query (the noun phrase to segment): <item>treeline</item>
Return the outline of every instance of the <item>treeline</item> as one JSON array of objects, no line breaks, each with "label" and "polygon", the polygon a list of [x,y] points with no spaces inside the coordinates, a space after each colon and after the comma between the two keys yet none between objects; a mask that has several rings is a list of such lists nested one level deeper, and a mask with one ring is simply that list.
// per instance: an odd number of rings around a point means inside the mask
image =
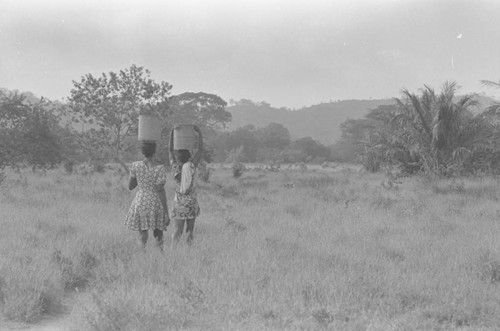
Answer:
[{"label": "treeline", "polygon": [[[378,171],[383,167],[399,169],[402,173],[411,174],[423,172],[449,176],[479,173],[500,174],[500,104],[496,103],[485,107],[478,102],[474,94],[457,97],[457,84],[453,82],[446,82],[439,93],[429,86],[425,86],[418,95],[403,89],[401,98],[395,100],[393,105],[377,107],[369,112],[364,118],[348,120],[341,124],[342,137],[334,149],[346,159],[358,159],[368,171]],[[500,88],[500,82],[482,81],[486,85]]]},{"label": "treeline", "polygon": [[0,92],[0,169],[10,166],[29,165],[35,170],[39,168],[49,168],[61,163],[68,165],[84,162],[95,163],[119,162],[126,170],[126,163],[141,157],[138,152],[137,133],[138,116],[142,114],[155,114],[162,123],[162,136],[157,155],[162,161],[167,162],[168,154],[166,150],[168,134],[173,126],[182,123],[196,124],[203,130],[206,142],[205,160],[223,162],[232,159],[248,162],[323,162],[329,159],[329,149],[309,137],[292,141],[289,132],[284,126],[274,123],[264,128],[246,127],[228,131],[225,126],[231,121],[231,115],[226,109],[227,103],[216,94],[187,92],[177,95],[171,95],[172,84],[165,82],[156,82],[150,78],[150,71],[132,64],[130,68],[97,76],[88,74],[75,81],[66,102],[54,102],[44,98],[38,99],[31,94],[4,90]]},{"label": "treeline", "polygon": [[309,137],[292,140],[288,129],[282,125],[277,123],[272,123],[265,127],[260,128],[250,125],[236,129],[230,132],[222,132],[217,135],[212,146],[215,148],[214,153],[216,161],[223,162],[231,162],[236,160],[242,162],[249,162],[272,163],[276,164],[285,163],[298,163],[302,162],[313,163],[322,163],[326,161],[331,161],[331,150],[317,141]]},{"label": "treeline", "polygon": [[[44,98],[38,99],[32,95],[9,91],[0,91],[0,170],[9,166],[29,165],[34,169],[49,168],[62,163],[69,169],[72,164],[83,162],[98,164],[117,161],[126,169],[126,163],[141,157],[138,152],[137,125],[139,114],[155,114],[162,123],[162,136],[157,155],[162,161],[167,162],[167,136],[175,124],[190,123],[198,125],[203,132],[207,146],[204,158],[207,162],[235,162],[288,163],[361,162],[368,171],[377,171],[384,167],[397,168],[406,173],[429,172],[448,175],[479,172],[498,173],[500,162],[500,120],[498,103],[482,110],[474,95],[456,97],[457,86],[455,82],[445,83],[439,94],[427,85],[417,94],[404,90],[400,99],[395,99],[393,105],[381,106],[371,110],[362,119],[350,119],[340,124],[343,137],[334,145],[326,146],[309,137],[293,139],[285,125],[274,123],[258,128],[250,124],[230,131],[226,129],[232,118],[223,99],[216,95],[203,92],[188,92],[171,96],[171,83],[153,81],[147,69],[133,65],[129,68],[96,76],[88,74],[75,81],[66,102],[54,102]],[[500,87],[499,83],[484,81],[489,86]]]}]

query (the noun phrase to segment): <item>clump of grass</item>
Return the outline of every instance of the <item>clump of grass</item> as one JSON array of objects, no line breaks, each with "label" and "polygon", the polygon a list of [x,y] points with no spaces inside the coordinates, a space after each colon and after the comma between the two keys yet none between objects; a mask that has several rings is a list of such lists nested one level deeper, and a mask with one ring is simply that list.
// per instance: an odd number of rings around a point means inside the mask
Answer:
[{"label": "clump of grass", "polygon": [[314,306],[321,305],[325,304],[326,300],[324,290],[308,282],[306,282],[302,287],[301,294],[302,298],[302,302],[305,307],[309,307]]},{"label": "clump of grass", "polygon": [[480,279],[486,282],[490,283],[495,284],[500,282],[500,256],[497,254],[493,254],[489,249],[487,251],[481,254],[478,259],[478,272]]},{"label": "clump of grass", "polygon": [[241,190],[235,185],[230,185],[232,186],[227,186],[221,187],[218,191],[218,193],[221,197],[226,198],[236,198],[240,196],[241,194]]},{"label": "clump of grass", "polygon": [[230,229],[236,232],[242,232],[247,230],[247,227],[240,222],[235,221],[233,218],[229,218],[226,222],[225,226]]},{"label": "clump of grass", "polygon": [[483,198],[494,201],[498,201],[498,187],[496,184],[482,183],[483,184],[469,185],[465,191],[466,191],[467,195],[469,195],[477,199],[483,199]]},{"label": "clump of grass", "polygon": [[333,322],[335,318],[334,315],[325,308],[319,308],[321,309],[317,309],[312,312],[312,315],[316,321],[320,326],[324,328],[328,327],[329,324]]},{"label": "clump of grass", "polygon": [[86,288],[94,277],[94,269],[98,266],[100,262],[93,254],[86,250],[85,250],[80,253],[75,261],[63,255],[60,250],[55,250],[52,256],[52,260],[61,273],[61,280],[65,290],[77,290]]},{"label": "clump of grass", "polygon": [[6,174],[4,172],[0,172],[0,186],[3,184],[6,178]]},{"label": "clump of grass", "polygon": [[424,318],[431,320],[441,327],[438,329],[454,330],[458,330],[462,328],[468,328],[476,326],[488,313],[479,307],[455,306],[456,307],[445,305],[447,306],[434,307],[425,309],[423,313]]},{"label": "clump of grass", "polygon": [[465,185],[464,181],[458,181],[454,179],[452,181],[448,182],[434,181],[429,184],[433,193],[436,194],[457,194],[464,193],[465,191]]},{"label": "clump of grass", "polygon": [[254,188],[258,189],[263,190],[267,189],[269,186],[269,181],[267,180],[258,180],[259,177],[246,177],[244,178],[240,178],[239,183],[239,185],[243,186],[247,188]]},{"label": "clump of grass", "polygon": [[320,176],[307,176],[304,178],[299,178],[297,181],[297,186],[302,188],[307,187],[319,190],[322,190],[330,186],[345,186],[349,184],[349,179],[346,177],[341,178],[336,176],[326,175]]},{"label": "clump of grass", "polygon": [[9,270],[1,269],[0,272],[1,277],[0,286],[0,306],[2,314],[6,319],[22,322],[32,323],[38,321],[42,315],[49,313],[58,313],[61,309],[62,305],[61,303],[63,290],[60,285],[57,279],[57,273],[51,271],[42,265],[28,259],[24,261],[20,261],[16,264],[10,264]]},{"label": "clump of grass", "polygon": [[290,206],[285,206],[284,211],[285,213],[290,215],[294,217],[298,217],[302,215],[303,211],[303,209],[298,206],[294,205],[288,205]]},{"label": "clump of grass", "polygon": [[388,209],[392,207],[397,201],[396,199],[386,196],[383,195],[379,192],[377,192],[373,198],[371,200],[371,206],[374,208]]},{"label": "clump of grass", "polygon": [[81,300],[79,307],[74,313],[79,320],[91,329],[116,331],[127,330],[139,330],[149,331],[179,329],[187,329],[196,318],[185,302],[197,297],[186,288],[179,293],[187,298],[182,298],[171,287],[158,284],[142,284],[139,288],[133,284],[116,283],[110,288],[92,291]]}]

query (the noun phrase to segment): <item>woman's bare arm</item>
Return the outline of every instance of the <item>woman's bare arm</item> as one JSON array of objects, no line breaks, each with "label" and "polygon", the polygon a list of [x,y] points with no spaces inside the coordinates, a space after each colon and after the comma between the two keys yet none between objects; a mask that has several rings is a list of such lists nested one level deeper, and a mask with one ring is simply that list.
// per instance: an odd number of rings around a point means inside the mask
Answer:
[{"label": "woman's bare arm", "polygon": [[164,186],[164,184],[161,184],[157,185],[157,190],[162,206],[164,211],[167,212],[168,212],[168,208],[166,196],[166,192]]},{"label": "woman's bare arm", "polygon": [[174,128],[173,127],[170,134],[169,147],[168,149],[169,161],[171,165],[174,161],[175,163],[174,146]]},{"label": "woman's bare arm", "polygon": [[192,161],[196,167],[197,167],[200,161],[201,161],[201,156],[202,158],[204,148],[203,147],[203,142],[202,135],[201,131],[198,126],[195,126],[194,129],[197,133],[198,131],[199,143],[199,147],[196,153],[192,159]]},{"label": "woman's bare arm", "polygon": [[[160,184],[158,185],[157,186],[157,192],[159,196],[163,208],[164,216],[165,214],[167,218],[168,216],[168,208],[166,194],[164,186],[164,184]],[[167,226],[170,222],[170,221],[168,218],[167,222]]]},{"label": "woman's bare arm", "polygon": [[129,190],[132,190],[137,187],[138,183],[137,182],[137,178],[135,177],[130,177],[129,182],[129,186],[128,184]]}]

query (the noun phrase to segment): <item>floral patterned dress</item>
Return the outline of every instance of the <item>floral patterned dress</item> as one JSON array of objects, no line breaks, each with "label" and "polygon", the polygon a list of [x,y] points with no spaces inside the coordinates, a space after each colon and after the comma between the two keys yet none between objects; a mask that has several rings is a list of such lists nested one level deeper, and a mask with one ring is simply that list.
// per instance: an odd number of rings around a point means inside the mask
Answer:
[{"label": "floral patterned dress", "polygon": [[171,165],[172,169],[172,173],[176,186],[172,210],[171,211],[171,219],[178,220],[195,219],[200,214],[200,210],[197,199],[196,192],[196,177],[197,173],[195,165],[191,162],[187,162],[183,164],[173,162]]},{"label": "floral patterned dress", "polygon": [[129,208],[125,223],[126,227],[131,230],[154,230],[156,229],[166,231],[167,229],[166,218],[164,221],[164,216],[163,207],[157,191],[157,185],[164,185],[166,181],[166,170],[164,166],[160,165],[149,168],[144,161],[139,161],[132,164],[129,176],[137,178],[138,190]]}]

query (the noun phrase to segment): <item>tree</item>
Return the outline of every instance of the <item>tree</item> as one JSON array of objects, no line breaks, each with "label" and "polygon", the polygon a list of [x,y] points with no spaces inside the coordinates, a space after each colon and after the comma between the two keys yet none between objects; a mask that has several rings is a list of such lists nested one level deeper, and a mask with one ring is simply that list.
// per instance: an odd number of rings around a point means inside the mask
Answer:
[{"label": "tree", "polygon": [[246,162],[255,162],[258,149],[259,149],[259,142],[258,138],[257,129],[252,125],[246,125],[246,126],[238,128],[230,132],[225,133],[223,141],[221,143],[223,146],[224,154],[227,154],[234,150],[241,148],[240,157],[239,161]]},{"label": "tree", "polygon": [[[487,111],[489,119],[493,121],[492,123],[496,126],[500,126],[500,102],[497,101],[487,108]],[[499,82],[498,82],[487,80],[481,80],[481,83],[485,86],[498,89],[500,88],[500,79]]]},{"label": "tree", "polygon": [[301,151],[305,158],[299,161],[307,161],[322,160],[324,161],[330,158],[330,150],[326,147],[317,141],[309,137],[305,137],[294,141],[291,145],[293,149]]},{"label": "tree", "polygon": [[392,128],[393,146],[397,146],[410,154],[417,155],[422,169],[433,173],[450,174],[460,171],[466,163],[471,161],[475,152],[488,146],[493,130],[481,116],[474,116],[469,109],[478,105],[473,95],[467,95],[459,98],[455,96],[457,86],[455,82],[446,82],[443,86],[440,94],[436,94],[433,89],[427,86],[421,90],[421,96],[413,94],[406,90],[402,91],[403,99],[396,99],[397,111],[392,121]]},{"label": "tree", "polygon": [[290,134],[287,128],[281,124],[275,123],[270,123],[269,125],[260,129],[258,135],[260,140],[260,144],[268,148],[272,148],[283,149],[290,144],[291,139],[290,138]]},{"label": "tree", "polygon": [[168,122],[164,123],[168,133],[173,125],[185,123],[194,124],[199,126],[203,133],[204,141],[206,147],[202,158],[207,162],[213,159],[213,155],[209,155],[210,151],[214,152],[216,149],[220,154],[221,149],[216,146],[220,143],[218,131],[226,128],[226,124],[231,121],[231,114],[224,108],[228,105],[222,98],[214,94],[210,94],[202,92],[195,93],[193,92],[188,92],[173,96],[169,99],[170,107],[170,116]]},{"label": "tree", "polygon": [[228,105],[223,99],[216,95],[202,92],[195,93],[193,92],[188,92],[170,97],[171,115],[170,121],[173,125],[184,123],[195,124],[201,127],[213,130],[224,129],[227,123],[231,121],[231,113],[224,109]]},{"label": "tree", "polygon": [[168,115],[168,101],[172,85],[163,81],[159,83],[150,78],[150,71],[132,64],[131,67],[117,72],[104,73],[99,77],[95,77],[91,74],[84,75],[79,82],[73,81],[74,88],[70,91],[69,110],[75,122],[83,121],[99,127],[104,133],[95,136],[99,139],[95,142],[110,149],[111,153],[110,157],[119,162],[126,168],[122,161],[123,145],[126,137],[136,133],[139,114],[154,114],[165,120]]},{"label": "tree", "polygon": [[[485,111],[479,115],[485,120],[485,121],[491,125],[493,133],[490,139],[489,147],[483,149],[482,153],[478,153],[474,159],[475,167],[491,173],[500,173],[500,103],[498,101],[487,107]],[[497,89],[500,89],[500,79],[498,82],[487,80],[481,80],[481,83],[485,86]]]},{"label": "tree", "polygon": [[388,159],[387,155],[389,146],[388,142],[390,135],[390,129],[389,124],[396,110],[395,105],[381,105],[374,109],[370,110],[364,118],[358,119],[348,119],[340,125],[342,135],[340,141],[332,147],[332,153],[335,158],[352,162],[359,161],[368,169],[372,171],[377,171],[382,162]]},{"label": "tree", "polygon": [[29,101],[24,94],[4,92],[0,92],[0,170],[8,166],[13,166],[21,162],[25,162],[32,166],[34,171],[37,167],[46,168],[51,167],[60,162],[63,157],[63,150],[59,139],[56,133],[58,126],[59,119],[55,112],[55,108],[52,102],[46,99],[42,98],[35,102]]}]

